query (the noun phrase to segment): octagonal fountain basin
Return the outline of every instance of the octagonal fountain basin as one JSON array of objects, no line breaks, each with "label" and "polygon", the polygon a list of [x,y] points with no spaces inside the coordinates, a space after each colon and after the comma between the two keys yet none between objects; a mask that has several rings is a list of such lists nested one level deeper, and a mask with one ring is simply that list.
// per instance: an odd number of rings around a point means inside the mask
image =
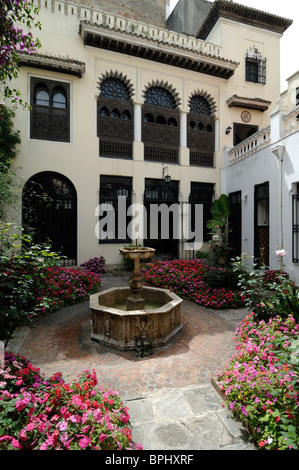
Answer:
[{"label": "octagonal fountain basin", "polygon": [[149,338],[153,347],[162,346],[168,343],[182,328],[180,313],[180,307],[182,300],[175,294],[169,290],[150,287],[141,287],[141,294],[144,301],[144,309],[136,310],[128,310],[126,302],[127,298],[131,295],[131,289],[127,287],[121,288],[112,288],[90,296],[90,306],[92,315],[91,326],[91,339],[105,345],[111,346],[121,350],[134,350],[136,347],[136,339],[141,338]]}]

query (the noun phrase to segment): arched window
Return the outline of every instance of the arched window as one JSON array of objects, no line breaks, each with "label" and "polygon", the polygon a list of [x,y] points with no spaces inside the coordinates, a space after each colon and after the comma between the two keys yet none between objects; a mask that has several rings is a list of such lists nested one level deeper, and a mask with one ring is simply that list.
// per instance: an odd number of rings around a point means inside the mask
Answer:
[{"label": "arched window", "polygon": [[54,172],[41,172],[31,177],[26,183],[23,190],[22,199],[22,204],[23,226],[28,229],[33,229],[33,241],[37,244],[50,243],[53,250],[67,257],[66,264],[71,265],[76,265],[77,257],[77,195],[76,190],[73,184],[68,178],[61,174]]},{"label": "arched window", "polygon": [[131,97],[131,93],[129,88],[125,82],[121,79],[117,77],[108,77],[101,82],[100,87],[100,96],[103,98],[110,98],[123,101],[130,101]]},{"label": "arched window", "polygon": [[189,100],[189,104],[190,112],[188,116],[188,146],[190,150],[190,165],[213,167],[214,165],[215,139],[215,128],[213,115],[216,107],[212,97],[203,91],[192,95]]},{"label": "arched window", "polygon": [[[111,72],[102,76],[102,78],[99,83],[98,112],[97,124],[99,141],[99,156],[110,157],[132,158],[132,153],[133,131],[134,127],[133,122],[134,111],[131,99],[132,97],[132,87],[129,81],[123,75],[116,72],[113,75]],[[116,126],[115,119],[120,119]]]},{"label": "arched window", "polygon": [[195,95],[190,98],[190,100],[189,105],[191,113],[203,115],[211,116],[212,112],[211,107],[208,101],[203,97],[199,95]]},{"label": "arched window", "polygon": [[153,86],[146,90],[145,94],[144,95],[145,100],[145,104],[163,107],[171,109],[176,109],[177,106],[176,101],[172,93],[163,87],[159,86]]},{"label": "arched window", "polygon": [[36,105],[45,106],[49,106],[50,104],[50,99],[49,92],[47,86],[42,83],[40,83],[35,87],[34,94],[34,104]]},{"label": "arched window", "polygon": [[152,82],[144,92],[143,118],[142,139],[145,145],[145,151],[144,156],[145,160],[159,161],[161,162],[178,163],[178,151],[180,143],[179,118],[178,103],[179,105],[178,95],[175,91],[169,84],[163,82]]},{"label": "arched window", "polygon": [[56,87],[53,92],[53,107],[55,108],[59,108],[66,109],[67,107],[67,97],[64,89],[60,87]]}]

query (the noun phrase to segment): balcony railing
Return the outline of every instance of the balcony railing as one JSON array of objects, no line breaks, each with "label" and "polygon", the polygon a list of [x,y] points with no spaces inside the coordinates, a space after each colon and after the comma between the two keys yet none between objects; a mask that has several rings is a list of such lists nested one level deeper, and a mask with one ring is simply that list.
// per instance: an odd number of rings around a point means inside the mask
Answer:
[{"label": "balcony railing", "polygon": [[251,155],[261,149],[265,147],[271,143],[271,125],[261,130],[254,134],[250,137],[228,151],[228,165],[231,165]]}]

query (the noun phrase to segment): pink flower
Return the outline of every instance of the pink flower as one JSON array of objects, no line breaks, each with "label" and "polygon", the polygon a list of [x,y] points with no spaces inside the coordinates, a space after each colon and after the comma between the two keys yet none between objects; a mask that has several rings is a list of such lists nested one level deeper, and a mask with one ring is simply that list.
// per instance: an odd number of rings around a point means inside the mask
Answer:
[{"label": "pink flower", "polygon": [[45,442],[41,444],[39,448],[39,450],[47,450],[48,447],[46,442]]},{"label": "pink flower", "polygon": [[13,438],[12,437],[12,441],[11,442],[14,448],[17,449],[22,449],[22,446],[19,441]]},{"label": "pink flower", "polygon": [[35,423],[30,423],[26,426],[26,430],[29,431],[33,430],[35,427]]},{"label": "pink flower", "polygon": [[88,447],[88,446],[91,442],[89,438],[85,436],[81,440],[80,438],[79,445],[81,449],[83,449],[87,447]]}]

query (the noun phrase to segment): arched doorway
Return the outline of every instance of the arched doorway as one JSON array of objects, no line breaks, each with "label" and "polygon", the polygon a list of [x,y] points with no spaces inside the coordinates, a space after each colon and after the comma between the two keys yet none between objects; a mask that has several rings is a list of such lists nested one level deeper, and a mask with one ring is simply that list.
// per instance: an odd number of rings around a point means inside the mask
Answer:
[{"label": "arched doorway", "polygon": [[76,190],[72,182],[66,177],[61,174],[54,172],[41,172],[31,177],[25,185],[23,190],[22,209],[23,227],[31,232],[33,236],[33,242],[39,244],[48,242],[53,250],[68,258],[64,262],[65,265],[77,265],[77,197]]}]

